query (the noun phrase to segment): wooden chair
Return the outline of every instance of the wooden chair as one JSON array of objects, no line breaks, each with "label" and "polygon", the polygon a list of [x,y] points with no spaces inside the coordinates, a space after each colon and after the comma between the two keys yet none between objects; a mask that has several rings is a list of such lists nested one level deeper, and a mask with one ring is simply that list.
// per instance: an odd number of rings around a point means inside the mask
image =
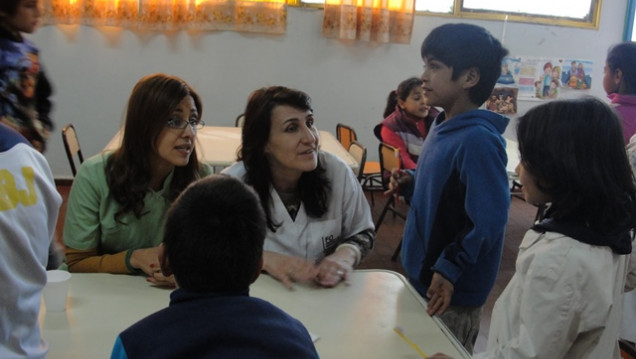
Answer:
[{"label": "wooden chair", "polygon": [[[366,161],[361,176],[361,184],[364,190],[371,192],[371,204],[374,205],[374,197],[373,192],[378,191],[383,189],[380,177],[381,176],[380,169],[380,163],[376,161]],[[353,142],[357,140],[357,135],[355,131],[352,127],[338,122],[336,130],[336,137],[343,147],[348,150]]]},{"label": "wooden chair", "polygon": [[[72,124],[68,124],[62,128],[62,137],[65,149],[70,166],[72,171],[73,177],[77,174],[77,168],[82,164],[84,160],[83,156],[75,128]],[[79,163],[76,166],[76,157]]]},{"label": "wooden chair", "polygon": [[[382,175],[381,176],[383,187],[387,191],[389,187],[390,177],[391,172],[395,169],[401,169],[401,161],[399,151],[400,150],[385,143],[380,143],[379,148],[379,154],[381,171]],[[388,198],[378,219],[375,225],[375,232],[377,233],[388,211],[391,211],[394,215],[406,220],[406,215],[395,208],[395,203],[398,199],[397,194]],[[396,261],[399,255],[402,244],[402,240],[401,238],[399,244],[391,258],[392,261]]]},{"label": "wooden chair", "polygon": [[245,120],[245,117],[243,113],[239,114],[235,120],[235,127],[239,127],[242,128]]},{"label": "wooden chair", "polygon": [[357,135],[355,131],[352,127],[345,125],[341,123],[338,123],[336,129],[336,136],[338,140],[346,150],[348,150],[352,142],[357,140]]},{"label": "wooden chair", "polygon": [[349,148],[349,152],[359,164],[358,169],[354,171],[358,181],[363,182],[363,174],[366,162],[367,150],[365,146],[354,140],[353,140]]}]

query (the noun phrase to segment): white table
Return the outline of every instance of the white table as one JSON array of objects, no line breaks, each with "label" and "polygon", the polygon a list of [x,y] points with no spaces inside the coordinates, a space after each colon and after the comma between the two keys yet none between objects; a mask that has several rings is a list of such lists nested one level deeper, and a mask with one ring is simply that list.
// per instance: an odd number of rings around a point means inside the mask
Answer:
[{"label": "white table", "polygon": [[508,173],[514,173],[518,164],[520,163],[520,155],[517,142],[513,140],[506,139],[506,151],[508,159],[507,165],[507,169]]},{"label": "white table", "polygon": [[509,183],[509,187],[512,188],[513,181],[519,182],[518,174],[517,176],[516,172],[516,168],[520,162],[520,155],[517,142],[513,140],[506,139],[506,151],[508,159],[506,170],[507,168]]},{"label": "white table", "polygon": [[[311,333],[320,336],[315,344],[320,357],[324,359],[345,358],[419,358],[419,354],[392,330],[396,325],[401,326],[408,337],[428,355],[442,351],[456,358],[469,358],[468,354],[438,319],[429,317],[425,311],[425,303],[403,276],[395,272],[380,270],[360,270],[353,273],[350,286],[341,284],[331,289],[318,288],[310,284],[298,284],[291,292],[270,276],[261,275],[251,288],[250,295],[270,301],[301,321]],[[71,279],[67,312],[47,313],[43,304],[39,319],[43,338],[50,344],[49,359],[66,358],[108,358],[116,336],[127,327],[146,316],[168,305],[170,290],[150,286],[142,276],[99,274],[76,274]]]},{"label": "white table", "polygon": [[[196,146],[200,161],[206,162],[215,167],[227,167],[236,162],[237,152],[241,144],[241,128],[237,127],[211,126],[205,126],[197,132],[197,141]],[[330,132],[324,131],[319,131],[321,149],[337,156],[344,160],[352,169],[357,170],[359,164]],[[118,148],[121,142],[121,130],[119,130],[106,146],[103,150],[112,150]]]}]

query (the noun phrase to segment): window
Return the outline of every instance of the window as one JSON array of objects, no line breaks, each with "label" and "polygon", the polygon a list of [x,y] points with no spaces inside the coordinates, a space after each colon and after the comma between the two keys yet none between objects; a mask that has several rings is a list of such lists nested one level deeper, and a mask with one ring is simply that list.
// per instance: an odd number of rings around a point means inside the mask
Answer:
[{"label": "window", "polygon": [[636,0],[631,0],[628,2],[628,6],[626,14],[626,21],[624,35],[624,41],[636,41],[636,29],[635,25],[636,11]]},{"label": "window", "polygon": [[416,5],[416,11],[434,15],[447,15],[456,17],[495,20],[504,20],[520,22],[588,28],[598,28],[601,0],[544,0],[522,1],[496,0],[417,0]]},{"label": "window", "polygon": [[[520,22],[588,28],[598,28],[601,0],[542,0],[522,1],[500,0],[416,0],[415,10],[419,13],[436,16],[445,16],[491,20],[503,20]],[[291,0],[290,4],[296,1],[300,4],[324,5],[324,0]],[[353,4],[366,2],[364,0],[350,0]]]}]

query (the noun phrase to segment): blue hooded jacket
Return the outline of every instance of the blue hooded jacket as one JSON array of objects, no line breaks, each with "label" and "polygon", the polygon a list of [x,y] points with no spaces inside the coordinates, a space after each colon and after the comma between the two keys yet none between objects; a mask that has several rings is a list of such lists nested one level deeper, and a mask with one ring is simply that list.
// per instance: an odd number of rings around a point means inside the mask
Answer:
[{"label": "blue hooded jacket", "polygon": [[510,193],[506,168],[507,160],[505,141],[502,135],[509,121],[506,117],[487,110],[472,110],[444,122],[445,113],[441,113],[435,121],[423,146],[414,178],[414,188],[410,201],[410,208],[405,228],[402,252],[403,265],[410,280],[418,291],[424,296],[434,273],[438,272],[455,285],[451,305],[480,306],[484,304],[496,278],[500,262],[504,236],[510,203]]}]

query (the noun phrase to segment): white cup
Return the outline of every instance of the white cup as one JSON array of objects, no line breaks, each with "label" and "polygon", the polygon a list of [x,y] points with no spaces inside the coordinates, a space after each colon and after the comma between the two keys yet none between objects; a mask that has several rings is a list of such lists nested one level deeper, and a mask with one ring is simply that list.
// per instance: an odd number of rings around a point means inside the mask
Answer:
[{"label": "white cup", "polygon": [[43,294],[46,310],[49,312],[60,312],[66,310],[67,299],[68,291],[71,275],[69,272],[61,270],[49,270],[47,273],[47,282],[43,290]]}]

